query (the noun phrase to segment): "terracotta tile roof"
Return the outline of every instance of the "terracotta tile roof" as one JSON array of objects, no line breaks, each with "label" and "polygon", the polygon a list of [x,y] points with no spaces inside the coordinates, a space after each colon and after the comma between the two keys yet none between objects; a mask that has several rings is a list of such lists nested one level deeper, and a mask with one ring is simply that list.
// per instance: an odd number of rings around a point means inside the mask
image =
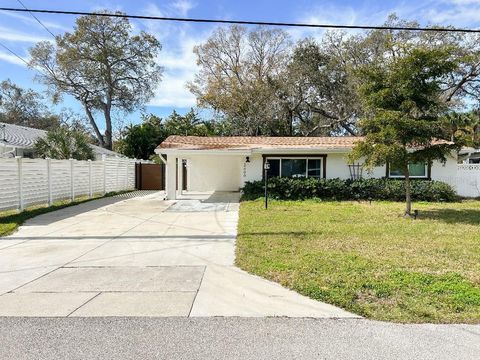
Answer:
[{"label": "terracotta tile roof", "polygon": [[242,136],[220,137],[180,136],[174,135],[169,137],[158,146],[159,149],[182,149],[186,150],[233,149],[276,148],[288,149],[289,148],[295,149],[332,148],[342,148],[351,149],[355,142],[364,139],[361,137],[254,137]]}]

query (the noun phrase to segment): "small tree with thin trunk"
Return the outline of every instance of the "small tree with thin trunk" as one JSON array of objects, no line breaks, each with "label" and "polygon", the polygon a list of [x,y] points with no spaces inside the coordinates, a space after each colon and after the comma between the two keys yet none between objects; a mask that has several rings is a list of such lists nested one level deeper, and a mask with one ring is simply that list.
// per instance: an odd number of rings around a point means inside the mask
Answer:
[{"label": "small tree with thin trunk", "polygon": [[442,83],[455,68],[455,62],[451,60],[448,49],[426,49],[415,46],[400,57],[392,57],[378,64],[370,64],[362,67],[359,74],[363,82],[360,93],[369,115],[360,121],[361,130],[365,135],[364,140],[357,143],[350,156],[352,160],[364,159],[364,165],[368,168],[388,164],[391,168],[400,169],[404,176],[406,205],[405,216],[411,216],[411,194],[410,185],[411,179],[410,166],[419,163],[429,166],[435,160],[446,161],[447,156],[458,147],[450,141],[450,135],[445,129],[442,116],[447,110],[447,104],[442,99]]},{"label": "small tree with thin trunk", "polygon": [[[133,35],[133,29],[127,18],[117,18],[98,15],[90,15],[77,18],[74,32],[56,36],[55,45],[49,42],[39,42],[31,51],[31,66],[42,69],[41,81],[49,86],[55,95],[53,99],[58,99],[60,94],[70,94],[82,104],[100,145],[108,149],[112,149],[112,111],[132,112],[140,107],[153,97],[155,88],[160,80],[162,69],[157,62],[157,56],[162,46],[155,37],[142,31]],[[105,127],[102,134],[102,125],[95,117],[97,112],[103,115]]]}]

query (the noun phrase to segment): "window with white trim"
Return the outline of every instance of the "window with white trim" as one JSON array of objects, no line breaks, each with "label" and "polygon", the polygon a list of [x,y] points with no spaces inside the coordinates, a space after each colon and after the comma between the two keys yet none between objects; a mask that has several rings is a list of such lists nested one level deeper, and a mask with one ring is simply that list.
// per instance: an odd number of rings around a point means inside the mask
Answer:
[{"label": "window with white trim", "polygon": [[[409,173],[411,178],[426,178],[428,177],[428,173],[427,164],[422,162],[418,163],[413,163],[409,164]],[[404,178],[403,170],[399,168],[396,168],[392,166],[389,166],[389,177],[394,178]]]},{"label": "window with white trim", "polygon": [[321,178],[323,175],[323,157],[309,157],[305,158],[295,157],[267,157],[266,160],[270,165],[268,172],[268,177],[280,177],[303,178]]}]

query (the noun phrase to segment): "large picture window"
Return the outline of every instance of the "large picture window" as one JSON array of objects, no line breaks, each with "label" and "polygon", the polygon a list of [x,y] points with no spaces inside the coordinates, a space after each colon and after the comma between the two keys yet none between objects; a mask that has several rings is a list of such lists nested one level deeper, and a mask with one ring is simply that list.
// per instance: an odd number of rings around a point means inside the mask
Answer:
[{"label": "large picture window", "polygon": [[265,159],[271,164],[268,173],[268,177],[280,177],[303,178],[309,177],[312,178],[321,178],[323,175],[322,164],[323,166],[323,158],[318,158],[280,157],[269,157]]},{"label": "large picture window", "polygon": [[[427,178],[428,176],[427,166],[426,164],[422,162],[423,163],[413,163],[409,164],[409,173],[411,178]],[[401,169],[390,166],[389,169],[389,177],[394,178],[404,178],[404,175],[402,170]]]}]

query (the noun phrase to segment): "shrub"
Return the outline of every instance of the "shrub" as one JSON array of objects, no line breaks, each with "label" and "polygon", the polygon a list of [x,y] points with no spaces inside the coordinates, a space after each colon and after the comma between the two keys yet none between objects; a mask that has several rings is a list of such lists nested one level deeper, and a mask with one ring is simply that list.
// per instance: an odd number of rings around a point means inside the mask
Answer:
[{"label": "shrub", "polygon": [[[380,200],[405,201],[405,185],[403,180],[381,178],[383,179],[362,179],[358,180],[324,179],[305,178],[301,179],[276,177],[269,179],[268,185],[268,196],[274,199],[289,200],[301,200],[313,198],[328,200]],[[449,185],[445,183],[436,181],[414,180],[411,184],[411,191],[412,199],[418,201],[444,201],[448,202],[457,200],[457,196],[453,188]],[[243,199],[248,200],[252,200],[264,196],[264,181],[246,182],[243,191]]]}]

